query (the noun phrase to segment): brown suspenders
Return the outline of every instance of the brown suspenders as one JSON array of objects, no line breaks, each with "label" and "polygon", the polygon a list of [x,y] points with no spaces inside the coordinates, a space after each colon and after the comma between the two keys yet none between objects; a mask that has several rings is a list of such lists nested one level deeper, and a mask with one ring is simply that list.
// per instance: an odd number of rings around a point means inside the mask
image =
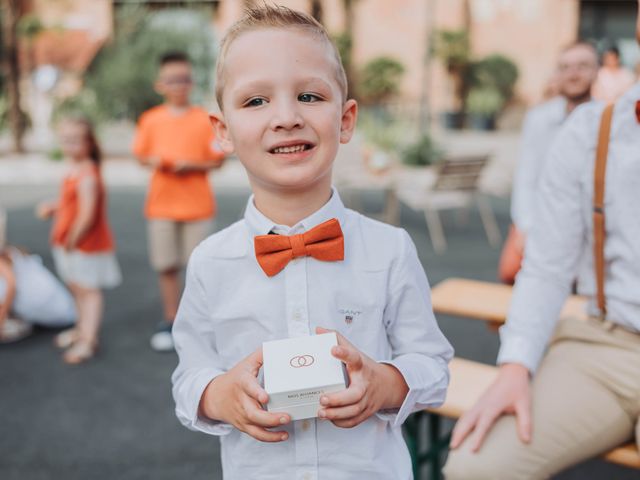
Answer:
[{"label": "brown suspenders", "polygon": [[606,303],[604,289],[605,266],[604,257],[605,226],[604,197],[606,165],[607,160],[611,126],[614,104],[609,104],[605,109],[601,118],[597,148],[594,175],[593,218],[594,248],[594,261],[596,277],[597,295],[597,304],[600,311],[600,315],[603,320],[606,316]]}]

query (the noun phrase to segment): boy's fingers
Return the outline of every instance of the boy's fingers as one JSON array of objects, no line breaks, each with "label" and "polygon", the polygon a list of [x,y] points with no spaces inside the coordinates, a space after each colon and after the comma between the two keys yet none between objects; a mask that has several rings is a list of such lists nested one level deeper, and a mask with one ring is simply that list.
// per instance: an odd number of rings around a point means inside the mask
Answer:
[{"label": "boy's fingers", "polygon": [[334,393],[321,396],[320,402],[322,407],[340,407],[358,403],[364,396],[365,392],[363,388],[352,384],[347,389]]},{"label": "boy's fingers", "polygon": [[332,351],[333,356],[337,358],[350,367],[354,369],[360,369],[363,365],[361,353],[354,347],[350,345],[339,345],[332,348],[331,353]]},{"label": "boy's fingers", "polygon": [[330,420],[339,420],[352,419],[362,414],[365,409],[365,405],[362,403],[355,403],[347,406],[334,408],[321,408],[319,412],[319,417],[324,418]]},{"label": "boy's fingers", "polygon": [[260,347],[245,358],[246,363],[249,367],[251,372],[256,376],[257,376],[259,370],[263,364],[263,356],[262,347]]},{"label": "boy's fingers", "polygon": [[355,348],[342,334],[335,330],[325,329],[327,328],[321,327],[316,327],[316,334],[321,334],[333,332],[336,334],[338,345],[342,345],[351,347],[355,349]]},{"label": "boy's fingers", "polygon": [[265,442],[269,442],[271,443],[284,441],[288,439],[288,433],[284,431],[271,432],[263,428],[252,425],[247,425],[245,428],[245,432],[250,435],[254,438],[260,441]]},{"label": "boy's fingers", "polygon": [[268,400],[268,395],[264,389],[260,385],[255,377],[249,375],[245,375],[242,382],[242,386],[245,393],[254,400],[263,404],[265,404]]},{"label": "boy's fingers", "polygon": [[268,412],[260,408],[256,405],[252,404],[245,407],[246,414],[249,421],[253,425],[265,428],[269,427],[270,428],[285,425],[290,422],[290,418],[287,414]]},{"label": "boy's fingers", "polygon": [[369,417],[366,412],[357,416],[347,419],[335,420],[331,422],[338,427],[343,428],[352,428],[358,425],[363,422]]}]

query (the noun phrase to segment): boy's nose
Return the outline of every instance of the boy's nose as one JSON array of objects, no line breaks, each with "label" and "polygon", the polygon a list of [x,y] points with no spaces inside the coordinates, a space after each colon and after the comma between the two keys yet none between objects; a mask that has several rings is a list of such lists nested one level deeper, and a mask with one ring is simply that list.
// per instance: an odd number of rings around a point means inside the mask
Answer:
[{"label": "boy's nose", "polygon": [[271,123],[271,128],[274,130],[290,130],[304,127],[304,121],[296,104],[287,103],[277,104]]}]

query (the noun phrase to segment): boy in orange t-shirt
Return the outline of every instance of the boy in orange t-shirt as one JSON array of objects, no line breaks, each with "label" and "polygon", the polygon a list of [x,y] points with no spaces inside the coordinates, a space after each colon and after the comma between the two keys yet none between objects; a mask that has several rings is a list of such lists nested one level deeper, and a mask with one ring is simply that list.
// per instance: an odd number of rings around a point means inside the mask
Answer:
[{"label": "boy in orange t-shirt", "polygon": [[214,133],[206,111],[190,104],[189,97],[192,87],[192,69],[190,61],[183,52],[167,53],[161,58],[158,78],[155,85],[156,91],[164,97],[164,103],[143,113],[139,120],[133,148],[134,153],[142,164],[153,168],[144,212],[148,220],[148,242],[151,265],[158,274],[165,319],[151,338],[151,347],[157,351],[173,351],[171,327],[176,314],[180,293],[179,274],[194,247],[211,232],[211,220],[215,214],[215,202],[207,177],[208,171],[221,166],[224,155],[221,150],[216,148]]}]

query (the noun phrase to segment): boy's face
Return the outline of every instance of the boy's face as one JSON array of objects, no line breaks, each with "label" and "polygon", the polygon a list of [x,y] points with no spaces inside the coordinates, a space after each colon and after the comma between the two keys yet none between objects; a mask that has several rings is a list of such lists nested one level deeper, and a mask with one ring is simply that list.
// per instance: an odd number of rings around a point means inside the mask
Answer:
[{"label": "boy's face", "polygon": [[254,192],[258,189],[273,191],[307,191],[315,188],[328,189],[331,183],[331,168],[340,143],[347,143],[350,139],[355,125],[357,106],[353,99],[344,103],[336,75],[337,65],[330,46],[311,33],[289,27],[289,29],[261,29],[244,33],[231,44],[226,57],[222,103],[223,115],[212,118],[220,143],[227,153],[235,152],[247,170]]},{"label": "boy's face", "polygon": [[191,65],[187,62],[176,61],[167,63],[161,66],[159,71],[158,78],[155,84],[155,90],[169,103],[173,105],[180,106],[188,104],[191,91],[193,85]]}]

